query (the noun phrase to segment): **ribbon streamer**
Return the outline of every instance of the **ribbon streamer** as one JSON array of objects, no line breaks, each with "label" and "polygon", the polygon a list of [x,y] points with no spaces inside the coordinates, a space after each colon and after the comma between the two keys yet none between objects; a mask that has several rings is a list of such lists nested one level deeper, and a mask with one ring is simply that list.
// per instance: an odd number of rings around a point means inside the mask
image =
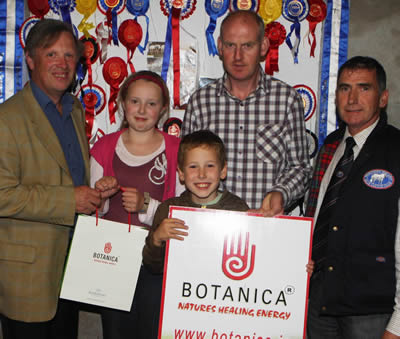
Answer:
[{"label": "ribbon streamer", "polygon": [[111,44],[112,38],[111,31],[109,26],[107,26],[107,22],[101,22],[96,28],[97,41],[100,41],[101,49],[100,58],[100,62],[102,65],[106,61],[108,52],[108,45]]},{"label": "ribbon streamer", "polygon": [[137,22],[137,21],[132,19],[128,19],[123,22],[120,26],[118,33],[118,37],[121,42],[127,49],[127,61],[130,67],[131,72],[135,74],[135,70],[131,60],[132,60],[133,55],[136,48],[139,44],[142,38],[142,30],[141,26]]},{"label": "ribbon streamer", "polygon": [[[315,57],[316,40],[315,31],[317,24],[325,20],[327,13],[327,7],[323,0],[308,0],[310,8],[309,13],[306,19],[309,21],[309,28],[308,41],[311,47],[310,54],[311,57]],[[311,33],[311,39],[309,38]]]},{"label": "ribbon streamer", "polygon": [[[294,63],[297,64],[298,62],[298,48],[301,40],[300,35],[300,22],[304,20],[307,17],[309,10],[308,4],[306,0],[284,0],[283,4],[282,15],[289,21],[293,22],[290,28],[290,31],[286,38],[286,43],[292,53],[294,59]],[[296,38],[294,45],[292,45],[291,36],[293,32],[295,32]]]},{"label": "ribbon streamer", "polygon": [[179,53],[180,46],[179,33],[180,27],[179,23],[181,18],[183,20],[191,15],[195,9],[196,5],[196,0],[189,0],[183,1],[173,0],[172,5],[166,0],[161,0],[160,2],[163,13],[168,16],[168,24],[167,26],[165,43],[161,77],[166,81],[169,67],[171,50],[171,44],[173,49],[173,71],[174,75],[173,94],[174,107],[180,107],[180,51]]},{"label": "ribbon streamer", "polygon": [[75,0],[49,0],[49,3],[50,7],[55,14],[60,15],[65,22],[72,24],[71,19],[70,12],[73,12],[74,8],[75,8],[76,4]]},{"label": "ribbon streamer", "polygon": [[208,53],[213,56],[218,55],[218,52],[215,43],[213,35],[214,31],[215,31],[217,18],[223,16],[229,8],[229,0],[223,0],[225,1],[217,0],[205,0],[205,8],[207,13],[210,17],[210,22],[206,30],[206,37],[208,49]]},{"label": "ribbon streamer", "polygon": [[121,13],[125,8],[125,0],[98,0],[98,7],[101,12],[106,15],[107,21],[108,26],[112,27],[112,40],[117,47],[118,45],[118,24],[117,15]]},{"label": "ribbon streamer", "polygon": [[266,26],[265,31],[265,36],[269,39],[270,45],[267,55],[265,63],[265,72],[272,76],[275,71],[279,72],[279,47],[285,40],[286,35],[286,31],[283,25],[277,22],[272,22]]},{"label": "ribbon streamer", "polygon": [[144,16],[146,21],[146,29],[145,40],[143,46],[139,45],[137,47],[142,54],[143,54],[147,47],[149,38],[149,19],[146,13],[148,11],[149,5],[149,0],[140,0],[142,1],[134,0],[127,0],[126,3],[126,7],[129,12],[133,15],[134,15],[134,19],[136,22],[139,16]]},{"label": "ribbon streamer", "polygon": [[80,95],[80,100],[85,110],[86,128],[86,132],[87,138],[90,143],[92,133],[95,116],[99,114],[104,109],[105,105],[105,94],[104,90],[100,87],[94,84],[91,85],[87,84],[81,88]]},{"label": "ribbon streamer", "polygon": [[80,31],[84,34],[86,38],[89,38],[90,36],[89,30],[94,28],[95,27],[93,23],[88,23],[87,21],[92,14],[96,11],[97,5],[97,1],[95,0],[76,0],[76,9],[79,13],[83,15],[83,17],[81,21],[78,26],[79,31]]}]

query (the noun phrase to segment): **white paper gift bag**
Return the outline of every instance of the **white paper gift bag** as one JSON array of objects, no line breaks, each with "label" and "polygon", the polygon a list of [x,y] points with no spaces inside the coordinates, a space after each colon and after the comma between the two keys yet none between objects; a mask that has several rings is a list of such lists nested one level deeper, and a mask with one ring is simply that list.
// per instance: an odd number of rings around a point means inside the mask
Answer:
[{"label": "white paper gift bag", "polygon": [[78,218],[64,274],[60,297],[66,299],[128,311],[130,310],[142,261],[142,251],[148,231],[142,227],[114,222],[103,219],[99,219],[96,227],[96,217],[81,215]]}]

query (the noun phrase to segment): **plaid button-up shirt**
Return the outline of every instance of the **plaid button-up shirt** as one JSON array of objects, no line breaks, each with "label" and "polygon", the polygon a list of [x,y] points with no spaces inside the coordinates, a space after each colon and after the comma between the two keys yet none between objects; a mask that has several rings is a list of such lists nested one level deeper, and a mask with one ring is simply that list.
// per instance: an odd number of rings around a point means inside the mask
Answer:
[{"label": "plaid button-up shirt", "polygon": [[278,191],[282,193],[286,207],[304,195],[309,179],[311,171],[305,131],[303,105],[301,98],[293,88],[283,82],[266,75],[260,67],[260,79],[257,89],[244,100],[240,100],[230,94],[224,86],[225,76],[195,92],[190,99],[185,114],[182,131],[183,135],[202,129],[209,129],[218,135],[224,142],[227,153],[228,174],[226,180],[222,183],[223,187],[234,193],[246,201],[250,208],[259,208],[266,194],[271,191]]}]

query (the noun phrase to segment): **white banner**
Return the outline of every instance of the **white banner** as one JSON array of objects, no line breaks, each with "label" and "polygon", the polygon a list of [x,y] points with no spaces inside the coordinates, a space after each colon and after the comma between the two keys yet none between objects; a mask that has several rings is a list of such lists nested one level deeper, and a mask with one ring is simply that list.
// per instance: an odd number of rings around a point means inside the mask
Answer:
[{"label": "white banner", "polygon": [[129,225],[100,219],[96,227],[96,217],[80,215],[77,222],[65,271],[60,297],[66,299],[128,311],[130,310],[142,261],[142,251],[148,231],[141,227],[131,225],[129,233]]},{"label": "white banner", "polygon": [[311,254],[312,220],[307,218],[265,218],[240,212],[172,207],[170,211],[172,217],[184,220],[189,227],[189,234],[184,241],[171,240],[167,246],[164,286],[160,323],[160,338],[261,339],[285,339],[304,338],[306,317],[308,288],[308,275],[305,269]]}]

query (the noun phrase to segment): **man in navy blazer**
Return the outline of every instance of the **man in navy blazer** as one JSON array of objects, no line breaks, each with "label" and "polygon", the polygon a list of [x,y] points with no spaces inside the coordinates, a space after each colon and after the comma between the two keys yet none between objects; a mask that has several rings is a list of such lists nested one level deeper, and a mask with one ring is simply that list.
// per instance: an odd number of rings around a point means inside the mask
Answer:
[{"label": "man in navy blazer", "polygon": [[[339,195],[326,223],[326,233],[322,238],[325,242],[323,256],[319,255],[323,241],[313,241],[313,259],[317,261],[310,285],[310,295],[307,330],[309,339],[321,338],[326,339],[334,339],[400,338],[400,319],[397,310],[393,310],[395,296],[398,283],[397,273],[400,259],[395,254],[399,252],[399,243],[396,236],[398,224],[398,204],[400,192],[400,131],[387,123],[386,109],[389,94],[386,88],[386,75],[384,69],[375,59],[367,57],[354,57],[345,62],[339,70],[336,93],[336,104],[341,122],[339,129],[330,134],[326,139],[318,157],[310,190],[306,213],[316,221],[326,192],[336,166],[344,153],[347,138],[352,137],[356,143],[352,148],[354,155],[354,162],[347,177],[340,187]],[[320,225],[318,221],[313,234],[318,234]]]}]

